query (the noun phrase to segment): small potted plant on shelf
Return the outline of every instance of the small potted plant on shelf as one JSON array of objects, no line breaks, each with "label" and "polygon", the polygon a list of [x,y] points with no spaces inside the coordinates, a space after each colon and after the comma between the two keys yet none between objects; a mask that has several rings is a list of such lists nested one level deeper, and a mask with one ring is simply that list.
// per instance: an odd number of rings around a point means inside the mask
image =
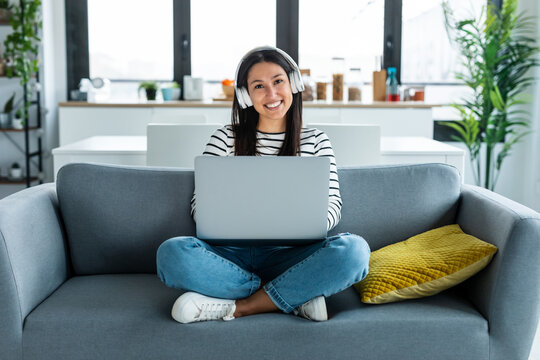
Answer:
[{"label": "small potted plant on shelf", "polygon": [[154,81],[144,81],[139,84],[139,86],[138,90],[144,89],[145,91],[147,100],[156,100],[156,95],[158,88],[158,84]]},{"label": "small potted plant on shelf", "polygon": [[25,122],[23,118],[24,118],[24,115],[22,109],[18,109],[15,113],[15,115],[13,119],[12,120],[12,125],[14,129],[18,129],[19,130],[24,128]]},{"label": "small potted plant on shelf", "polygon": [[9,10],[11,9],[11,5],[9,4],[9,0],[0,0],[0,24],[8,24],[12,14],[13,13]]},{"label": "small potted plant on shelf", "polygon": [[11,179],[16,180],[21,178],[22,176],[22,170],[19,164],[20,163],[13,163],[9,171],[9,175]]},{"label": "small potted plant on shelf", "polygon": [[177,100],[179,100],[180,96],[180,88],[179,84],[175,81],[166,83],[160,85],[160,87],[164,101]]},{"label": "small potted plant on shelf", "polygon": [[1,112],[0,115],[0,127],[3,128],[9,128],[11,125],[11,120],[15,95],[15,93],[14,92],[10,99],[5,103],[2,114]]}]

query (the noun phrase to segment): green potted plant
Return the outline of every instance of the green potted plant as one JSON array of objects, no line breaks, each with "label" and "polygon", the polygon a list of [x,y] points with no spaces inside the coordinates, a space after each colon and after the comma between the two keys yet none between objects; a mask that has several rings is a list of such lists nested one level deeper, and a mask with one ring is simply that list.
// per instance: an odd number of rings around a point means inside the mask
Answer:
[{"label": "green potted plant", "polygon": [[180,88],[179,84],[175,81],[171,81],[173,82],[164,83],[160,85],[160,87],[164,101],[177,100],[179,100],[180,96]]},{"label": "green potted plant", "polygon": [[534,38],[527,34],[534,22],[522,14],[517,14],[517,0],[505,0],[500,10],[490,0],[479,18],[472,17],[464,20],[456,20],[447,0],[443,4],[447,33],[460,50],[464,65],[464,71],[455,75],[468,87],[472,90],[472,96],[464,99],[462,103],[452,105],[460,114],[462,121],[444,123],[456,131],[457,135],[453,135],[453,139],[464,143],[469,152],[475,183],[493,191],[499,177],[503,161],[510,153],[513,146],[527,134],[530,123],[526,114],[517,106],[528,102],[525,93],[534,80],[529,70],[539,64],[536,55],[539,49]]},{"label": "green potted plant", "polygon": [[3,128],[9,128],[11,125],[11,120],[12,116],[13,106],[15,96],[15,92],[13,94],[5,104],[2,113],[0,113],[0,127]]},{"label": "green potted plant", "polygon": [[13,119],[12,120],[12,125],[14,129],[23,129],[25,124],[24,118],[24,114],[22,110],[23,109],[18,109],[15,113],[15,115]]},{"label": "green potted plant", "polygon": [[22,170],[19,164],[20,163],[13,163],[9,171],[9,174],[10,178],[15,179],[20,179],[22,176]]},{"label": "green potted plant", "polygon": [[145,91],[147,100],[155,100],[158,88],[158,84],[154,81],[144,81],[139,84],[139,86],[138,90],[144,89]]}]

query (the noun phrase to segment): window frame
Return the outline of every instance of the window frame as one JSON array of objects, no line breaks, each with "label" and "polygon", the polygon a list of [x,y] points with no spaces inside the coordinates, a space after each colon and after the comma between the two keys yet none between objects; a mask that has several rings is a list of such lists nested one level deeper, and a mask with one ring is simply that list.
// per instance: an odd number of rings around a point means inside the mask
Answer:
[{"label": "window frame", "polygon": [[[77,89],[80,78],[89,78],[88,4],[88,0],[65,0],[66,33],[67,81],[67,95],[69,99],[70,90]],[[174,80],[183,86],[183,75],[191,75],[191,25],[190,6],[191,0],[173,0]],[[401,83],[401,44],[402,22],[402,0],[385,0],[383,46],[383,67],[396,67],[398,82]],[[299,49],[299,0],[276,0],[276,43],[278,47],[286,52],[298,63]],[[461,85],[457,83],[428,83],[406,83],[410,85]],[[486,3],[491,1],[500,9],[504,0],[486,0]],[[133,79],[126,82],[139,80]]]}]

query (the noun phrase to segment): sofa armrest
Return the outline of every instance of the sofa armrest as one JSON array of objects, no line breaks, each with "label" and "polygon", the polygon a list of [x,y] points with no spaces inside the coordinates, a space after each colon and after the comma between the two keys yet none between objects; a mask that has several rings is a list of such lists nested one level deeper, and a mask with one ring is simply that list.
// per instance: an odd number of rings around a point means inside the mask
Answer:
[{"label": "sofa armrest", "polygon": [[6,359],[22,359],[22,333],[24,320],[31,311],[65,281],[68,275],[68,265],[63,228],[59,212],[54,184],[46,184],[27,189],[0,200],[0,347]]},{"label": "sofa armrest", "polygon": [[469,298],[489,323],[490,341],[490,359],[528,359],[529,354],[537,327],[540,307],[540,214],[526,207],[488,190],[470,185],[463,185],[457,221],[464,231],[498,247],[498,252],[489,266],[464,284],[464,288]]}]

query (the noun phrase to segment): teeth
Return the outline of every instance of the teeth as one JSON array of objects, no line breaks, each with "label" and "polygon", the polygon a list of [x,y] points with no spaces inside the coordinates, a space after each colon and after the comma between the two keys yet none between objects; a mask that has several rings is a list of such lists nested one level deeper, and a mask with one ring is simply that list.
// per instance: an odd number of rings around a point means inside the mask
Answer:
[{"label": "teeth", "polygon": [[281,101],[277,101],[277,102],[270,104],[265,105],[270,108],[274,108],[280,105],[281,103]]}]

